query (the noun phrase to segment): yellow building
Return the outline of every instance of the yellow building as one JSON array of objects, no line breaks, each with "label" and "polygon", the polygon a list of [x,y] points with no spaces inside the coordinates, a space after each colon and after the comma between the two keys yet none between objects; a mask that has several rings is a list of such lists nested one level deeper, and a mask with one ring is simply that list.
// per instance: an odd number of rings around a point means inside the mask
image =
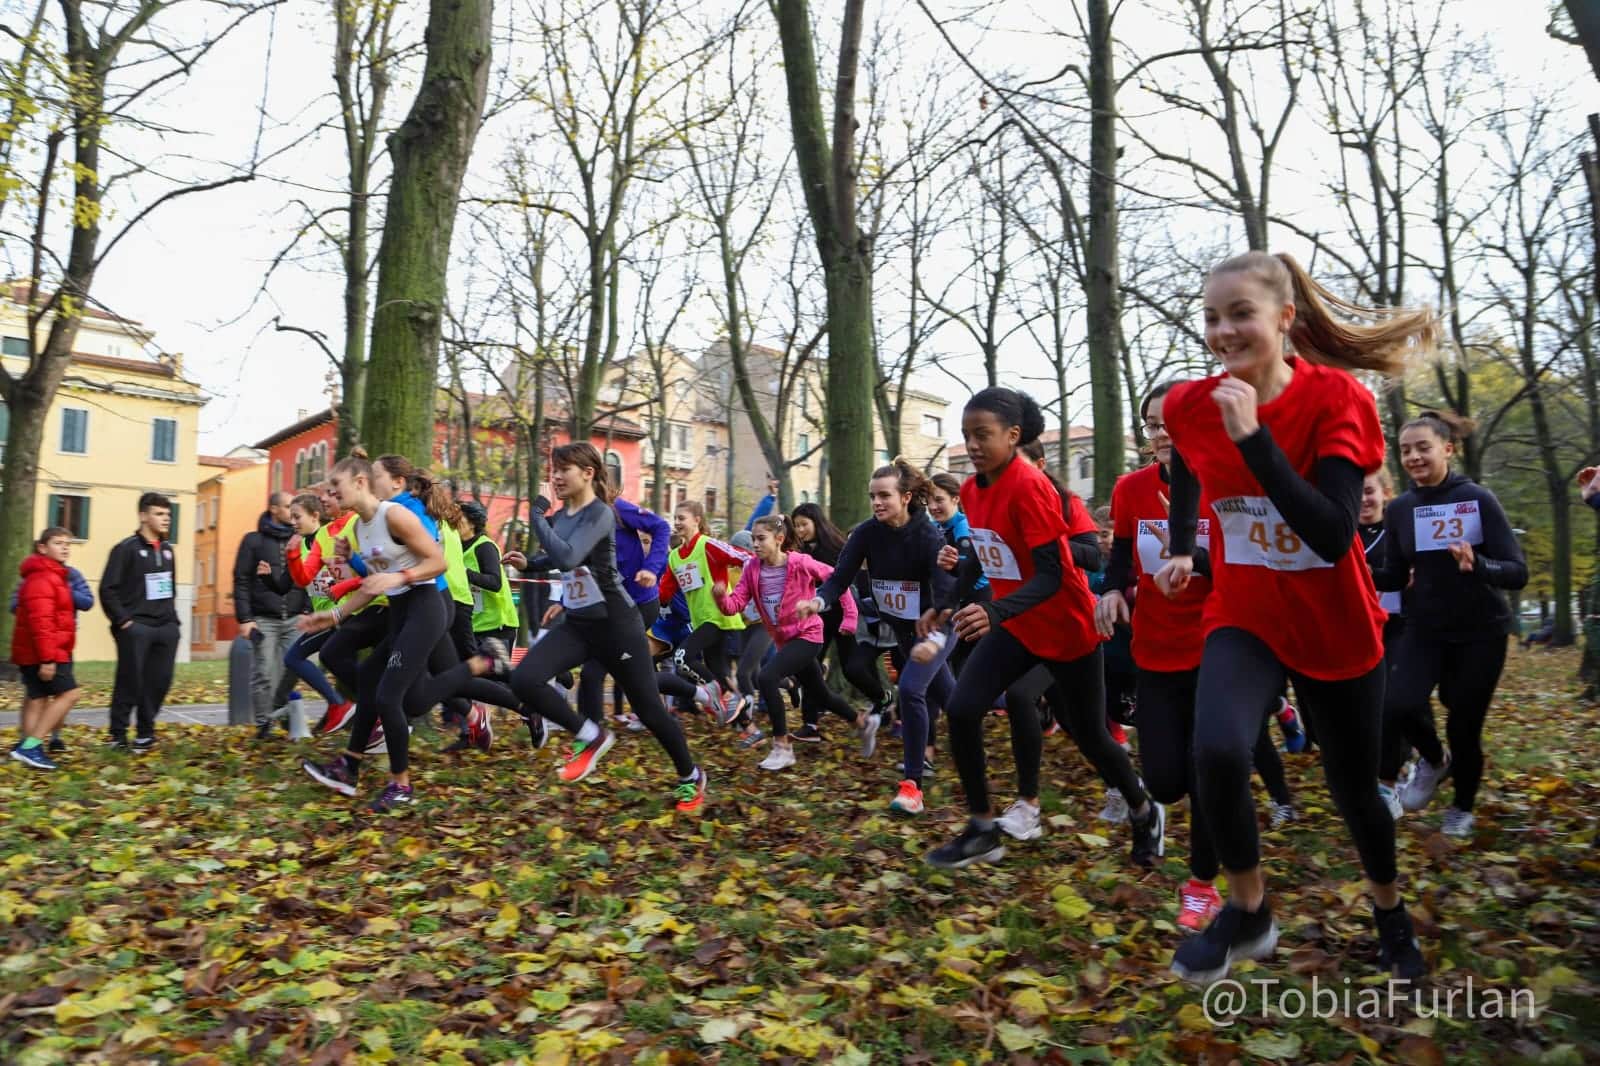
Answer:
[{"label": "yellow building", "polygon": [[[160,492],[173,500],[172,538],[177,569],[177,612],[184,625],[178,661],[188,661],[194,591],[193,510],[200,470],[197,453],[200,410],[206,401],[198,385],[183,378],[180,355],[151,356],[153,334],[136,323],[91,311],[80,328],[72,361],[48,414],[39,460],[38,488],[33,505],[35,531],[58,524],[74,531],[71,564],[82,572],[98,595],[96,609],[81,616],[76,655],[79,661],[114,660],[115,648],[106,617],[98,605],[99,578],[111,547],[137,530],[137,501],[144,491]],[[0,356],[14,374],[27,371],[26,310],[12,300],[0,298]],[[9,417],[0,405],[0,420]]]}]

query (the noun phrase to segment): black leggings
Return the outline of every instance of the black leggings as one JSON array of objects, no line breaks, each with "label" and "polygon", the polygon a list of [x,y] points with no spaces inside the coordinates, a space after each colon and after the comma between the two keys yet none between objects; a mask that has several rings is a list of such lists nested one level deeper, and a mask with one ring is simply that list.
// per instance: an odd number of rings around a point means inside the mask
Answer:
[{"label": "black leggings", "polygon": [[606,602],[612,618],[589,621],[566,616],[528,653],[509,679],[512,690],[533,711],[577,736],[586,721],[547,682],[556,675],[595,659],[615,678],[633,710],[666,751],[681,778],[690,778],[696,766],[680,727],[662,706],[643,625],[636,610]]},{"label": "black leggings", "polygon": [[360,692],[360,652],[375,647],[389,635],[388,606],[371,606],[341,622],[318,652],[319,658],[328,672],[332,674],[347,697],[354,698]]},{"label": "black leggings", "polygon": [[[1125,752],[1110,737],[1105,727],[1102,654],[1098,645],[1088,654],[1068,663],[1040,659],[1003,627],[994,627],[979,641],[970,656],[947,707],[950,744],[971,814],[982,816],[991,813],[983,735],[984,718],[1006,688],[1042,663],[1063,691],[1075,694],[1068,706],[1070,728],[1077,746],[1107,783],[1120,789],[1133,810],[1144,806],[1147,797]],[[1042,740],[1039,718],[1030,707],[1007,710],[1017,767],[1019,795],[1029,798],[1038,797]]]},{"label": "black leggings", "polygon": [[429,661],[436,646],[449,647],[446,602],[429,588],[415,588],[390,598],[387,616],[389,631],[363,663],[359,672],[359,700],[351,729],[348,751],[359,756],[367,748],[374,723],[382,721],[391,774],[404,773],[409,766],[409,730],[405,700],[415,683],[427,676]]},{"label": "black leggings", "polygon": [[[445,594],[452,613],[449,634],[458,661],[465,661],[479,652],[478,639],[472,628],[473,604],[456,601],[447,590]],[[466,728],[466,716],[470,708],[470,702],[464,698],[453,696],[444,701],[446,719],[457,719],[463,732]]]},{"label": "black leggings", "polygon": [[824,645],[796,638],[783,645],[758,671],[756,683],[772,723],[774,738],[780,738],[788,736],[786,710],[780,685],[783,678],[794,677],[800,684],[807,706],[815,705],[853,723],[857,716],[844,699],[827,689],[818,661]]},{"label": "black leggings", "polygon": [[1337,807],[1351,833],[1368,879],[1384,885],[1396,880],[1393,820],[1376,790],[1384,689],[1384,668],[1381,663],[1359,677],[1334,681],[1316,680],[1286,668],[1262,640],[1239,628],[1222,628],[1206,639],[1196,695],[1194,742],[1195,792],[1224,870],[1241,873],[1259,866],[1259,842],[1255,806],[1250,793],[1251,758],[1265,716],[1277,707],[1286,677],[1293,680],[1302,714],[1315,723],[1325,778]]},{"label": "black leggings", "polygon": [[680,651],[682,664],[693,674],[708,682],[714,681],[725,687],[731,686],[731,670],[726,647],[726,631],[711,622],[706,622],[697,627],[684,643]]},{"label": "black leggings", "polygon": [[743,643],[737,663],[737,681],[740,692],[747,695],[757,692],[757,675],[766,656],[773,643],[771,638],[764,626],[752,626],[743,632]]},{"label": "black leggings", "polygon": [[[578,707],[584,717],[597,723],[602,722],[604,717],[604,685],[606,674],[605,668],[599,661],[592,659],[583,665],[578,684]],[[659,600],[653,597],[636,606],[642,624],[647,632],[659,614]],[[613,686],[614,711],[620,717],[624,697],[620,686]]]},{"label": "black leggings", "polygon": [[1391,781],[1397,776],[1408,744],[1435,766],[1443,761],[1444,751],[1436,730],[1429,697],[1437,685],[1439,700],[1447,712],[1446,734],[1451,754],[1456,809],[1472,811],[1484,765],[1482,735],[1485,721],[1507,655],[1507,638],[1500,633],[1461,643],[1434,640],[1411,624],[1400,635],[1390,676],[1384,719],[1384,765],[1379,768],[1380,780]]}]

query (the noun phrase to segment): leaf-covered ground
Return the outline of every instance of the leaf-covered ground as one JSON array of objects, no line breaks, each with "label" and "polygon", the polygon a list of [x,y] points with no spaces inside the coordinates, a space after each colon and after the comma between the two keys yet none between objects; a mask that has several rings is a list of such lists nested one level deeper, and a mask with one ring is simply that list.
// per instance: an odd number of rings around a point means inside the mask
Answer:
[{"label": "leaf-covered ground", "polygon": [[[174,680],[169,699],[170,705],[226,703],[228,698],[228,664],[225,660],[201,660],[176,664]],[[83,690],[77,706],[87,708],[108,707],[115,677],[115,663],[107,661],[75,663],[74,676]],[[0,679],[0,709],[16,711],[23,697],[21,681]]]},{"label": "leaf-covered ground", "polygon": [[[286,741],[259,747],[245,730],[166,727],[160,753],[141,759],[99,752],[90,729],[71,728],[64,771],[49,777],[0,766],[0,1060],[8,1062],[738,1062],[827,1060],[863,1062],[1581,1062],[1600,1056],[1600,860],[1594,848],[1600,791],[1596,713],[1573,696],[1571,654],[1517,656],[1491,719],[1489,769],[1474,843],[1462,849],[1437,835],[1438,811],[1402,822],[1403,872],[1438,989],[1529,989],[1542,1011],[1535,1021],[1397,1017],[1291,1021],[1248,1010],[1232,1027],[1212,1028],[1195,993],[1168,975],[1188,813],[1175,810],[1165,863],[1138,875],[1125,863],[1126,829],[1094,821],[1102,798],[1067,740],[1046,742],[1046,837],[1014,848],[1003,865],[941,875],[919,858],[958,823],[958,799],[945,757],[929,790],[930,814],[911,822],[889,816],[895,745],[863,764],[841,732],[782,776],[763,775],[727,735],[694,721],[690,736],[712,773],[712,803],[701,816],[675,816],[663,790],[664,758],[649,739],[627,734],[591,782],[566,788],[554,780],[555,747],[533,756],[522,739],[462,759],[432,753],[435,737],[419,735],[416,808],[380,818],[302,778]],[[1289,757],[1302,821],[1264,839],[1284,937],[1275,958],[1238,976],[1359,988],[1374,977],[1375,946],[1353,856],[1309,757]],[[990,726],[993,772],[1004,786],[1010,771],[1002,722]]]}]

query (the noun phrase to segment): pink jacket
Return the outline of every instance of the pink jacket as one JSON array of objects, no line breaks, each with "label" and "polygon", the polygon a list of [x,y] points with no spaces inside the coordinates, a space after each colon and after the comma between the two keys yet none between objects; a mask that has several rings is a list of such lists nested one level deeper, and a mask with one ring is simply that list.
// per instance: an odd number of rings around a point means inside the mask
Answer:
[{"label": "pink jacket", "polygon": [[[760,602],[759,590],[761,563],[755,558],[745,566],[738,583],[729,594],[718,598],[719,607],[726,614],[735,615],[741,613],[747,603],[754,602],[764,624],[779,647],[797,638],[820,644],[824,636],[821,616],[813,615],[802,621],[796,617],[796,605],[803,600],[814,598],[818,587],[832,574],[833,568],[801,552],[792,551],[787,554],[785,581],[777,618],[769,617],[766,605]],[[852,598],[847,596],[843,598],[844,616],[840,629],[844,632],[854,632],[857,622],[857,611]]]}]

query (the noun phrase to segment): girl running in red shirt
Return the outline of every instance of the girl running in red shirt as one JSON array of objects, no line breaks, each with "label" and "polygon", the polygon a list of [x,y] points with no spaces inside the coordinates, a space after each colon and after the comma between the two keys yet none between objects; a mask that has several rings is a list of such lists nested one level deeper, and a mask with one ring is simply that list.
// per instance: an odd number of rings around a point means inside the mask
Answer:
[{"label": "girl running in red shirt", "polygon": [[[1002,831],[1021,840],[1039,836],[1038,783],[1042,742],[1038,715],[1020,707],[1008,716],[1017,764],[1019,800],[998,820],[990,806],[983,739],[983,718],[1006,688],[1040,664],[1047,666],[1062,691],[1072,693],[1069,728],[1080,749],[1108,784],[1121,790],[1132,809],[1133,861],[1149,866],[1159,854],[1165,813],[1147,797],[1124,751],[1112,741],[1105,727],[1102,659],[1089,588],[1071,558],[1060,496],[1048,478],[1019,453],[1021,446],[1038,438],[1045,425],[1034,399],[1010,388],[992,387],[975,394],[964,408],[962,429],[975,474],[961,489],[973,547],[994,590],[993,601],[969,603],[954,614],[955,635],[976,643],[948,705],[950,744],[969,806],[970,822],[953,841],[927,853],[929,863],[949,869],[1003,858]],[[943,622],[940,612],[928,610],[918,626],[924,637]]]},{"label": "girl running in red shirt", "polygon": [[[1286,676],[1292,679],[1322,749],[1327,784],[1355,842],[1372,890],[1382,963],[1397,976],[1415,980],[1426,968],[1396,884],[1393,820],[1376,793],[1384,686],[1381,633],[1384,619],[1355,532],[1364,476],[1383,463],[1384,441],[1373,396],[1346,371],[1398,372],[1413,347],[1431,345],[1438,321],[1430,312],[1360,309],[1317,286],[1291,257],[1251,252],[1220,263],[1206,279],[1204,306],[1207,344],[1226,372],[1177,386],[1166,397],[1163,416],[1171,442],[1171,558],[1155,576],[1166,596],[1180,597],[1191,583],[1198,517],[1208,518],[1213,589],[1202,612],[1205,641],[1196,696],[1194,747],[1197,797],[1230,884],[1229,901],[1204,931],[1179,945],[1172,966],[1178,975],[1205,984],[1225,976],[1233,961],[1268,957],[1278,936],[1259,863],[1258,829],[1249,785],[1251,751],[1268,708],[1275,706]],[[1334,318],[1330,307],[1370,322],[1362,326]]]}]

